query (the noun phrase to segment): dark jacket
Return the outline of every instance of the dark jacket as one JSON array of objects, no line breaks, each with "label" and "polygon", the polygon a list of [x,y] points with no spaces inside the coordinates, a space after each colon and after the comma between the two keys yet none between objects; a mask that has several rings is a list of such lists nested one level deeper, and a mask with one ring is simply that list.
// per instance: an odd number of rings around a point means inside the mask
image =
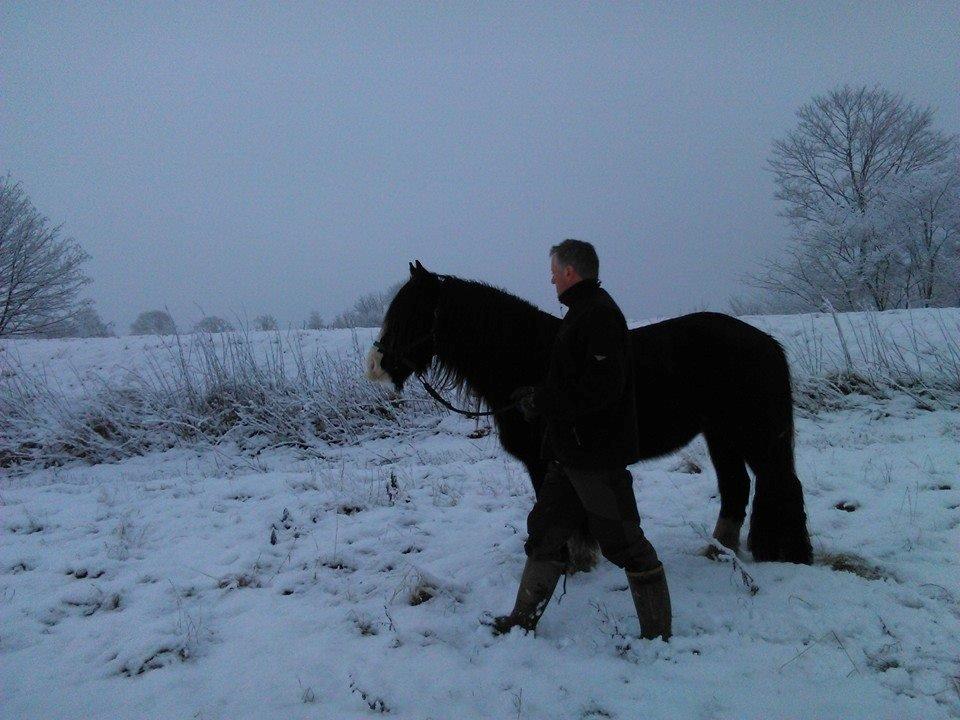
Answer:
[{"label": "dark jacket", "polygon": [[639,460],[637,417],[632,356],[626,322],[622,313],[610,295],[600,287],[597,279],[587,279],[576,283],[561,294],[558,299],[569,308],[553,343],[547,377],[534,391],[533,403],[544,417],[545,429],[541,449],[541,458],[558,460],[574,468],[589,469],[621,468]]}]

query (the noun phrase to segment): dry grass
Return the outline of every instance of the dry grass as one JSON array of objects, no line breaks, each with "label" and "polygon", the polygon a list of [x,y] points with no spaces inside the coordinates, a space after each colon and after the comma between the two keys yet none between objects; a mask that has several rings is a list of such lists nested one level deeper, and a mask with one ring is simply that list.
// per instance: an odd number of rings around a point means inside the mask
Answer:
[{"label": "dry grass", "polygon": [[818,564],[825,565],[836,571],[852,573],[864,579],[873,581],[892,578],[891,576],[878,567],[871,564],[863,558],[855,555],[843,553],[824,553],[818,555],[814,561]]},{"label": "dry grass", "polygon": [[121,384],[101,377],[83,398],[68,398],[51,378],[31,374],[9,357],[0,376],[0,467],[25,469],[59,465],[78,460],[95,465],[177,446],[230,442],[252,456],[267,448],[292,447],[321,451],[322,446],[351,444],[400,432],[411,415],[433,410],[431,403],[415,392],[402,399],[361,377],[363,352],[356,343],[348,356],[306,351],[298,335],[286,336],[277,333],[265,350],[244,333],[180,335],[147,356],[146,371],[131,375]]}]

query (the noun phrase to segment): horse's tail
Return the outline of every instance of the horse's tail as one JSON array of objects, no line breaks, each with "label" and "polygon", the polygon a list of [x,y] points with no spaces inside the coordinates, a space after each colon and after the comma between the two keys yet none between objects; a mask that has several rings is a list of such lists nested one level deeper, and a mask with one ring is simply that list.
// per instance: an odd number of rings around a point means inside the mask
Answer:
[{"label": "horse's tail", "polygon": [[748,541],[748,546],[757,561],[784,561],[807,564],[812,562],[812,550],[807,527],[802,486],[795,470],[793,401],[789,367],[783,348],[771,337],[765,370],[755,379],[759,385],[755,410],[758,414],[749,431],[747,461],[755,475],[755,489]]}]

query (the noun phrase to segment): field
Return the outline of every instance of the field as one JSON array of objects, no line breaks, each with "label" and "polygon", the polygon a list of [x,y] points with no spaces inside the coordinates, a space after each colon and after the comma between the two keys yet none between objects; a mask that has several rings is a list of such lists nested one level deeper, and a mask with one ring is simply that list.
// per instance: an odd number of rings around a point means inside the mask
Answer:
[{"label": "field", "polygon": [[759,590],[752,595],[733,563],[710,561],[700,554],[719,507],[713,470],[699,439],[681,453],[631,466],[644,527],[665,562],[672,594],[675,636],[669,643],[636,640],[637,623],[622,572],[604,561],[591,573],[570,576],[547,610],[536,637],[518,633],[493,639],[481,619],[510,609],[523,560],[522,542],[533,493],[523,470],[480,425],[442,412],[414,390],[405,404],[357,379],[373,330],[250,334],[219,338],[4,341],[0,349],[0,718],[451,718],[947,718],[960,716],[960,311],[905,311],[893,313],[746,318],[781,339],[791,357],[797,401],[797,456],[817,562],[811,567],[740,560]]}]

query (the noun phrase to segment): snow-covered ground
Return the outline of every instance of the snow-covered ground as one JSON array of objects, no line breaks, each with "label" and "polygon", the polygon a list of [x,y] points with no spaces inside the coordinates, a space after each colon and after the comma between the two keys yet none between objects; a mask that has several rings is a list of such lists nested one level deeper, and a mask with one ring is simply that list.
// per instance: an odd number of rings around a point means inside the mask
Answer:
[{"label": "snow-covered ground", "polygon": [[[535,636],[492,637],[480,618],[510,609],[523,560],[522,541],[532,494],[521,466],[503,453],[494,435],[470,438],[475,423],[444,414],[417,416],[404,435],[345,447],[241,453],[230,446],[183,448],[109,464],[5,473],[0,483],[0,718],[354,718],[385,714],[397,718],[943,718],[960,716],[960,411],[946,407],[923,410],[908,393],[885,398],[858,397],[845,408],[799,417],[797,451],[817,563],[811,567],[743,561],[760,590],[752,596],[729,563],[709,561],[699,553],[718,512],[714,474],[699,440],[680,454],[632,466],[643,525],[665,562],[673,600],[675,637],[668,643],[637,640],[635,616],[622,572],[604,561],[591,573],[572,576],[553,600]],[[5,342],[0,353],[16,354],[18,371],[45,372],[79,403],[98,381],[149,366],[151,339],[121,338],[113,340]],[[819,344],[829,363],[845,363],[831,316],[749,319],[783,340],[793,356]],[[929,339],[960,315],[923,313],[878,315],[872,322],[890,337],[916,338],[905,328],[927,326]],[[318,348],[348,352],[352,332],[305,333]],[[841,325],[855,360],[857,331]],[[916,346],[918,362],[937,363]],[[356,335],[365,346],[373,331]]]}]

